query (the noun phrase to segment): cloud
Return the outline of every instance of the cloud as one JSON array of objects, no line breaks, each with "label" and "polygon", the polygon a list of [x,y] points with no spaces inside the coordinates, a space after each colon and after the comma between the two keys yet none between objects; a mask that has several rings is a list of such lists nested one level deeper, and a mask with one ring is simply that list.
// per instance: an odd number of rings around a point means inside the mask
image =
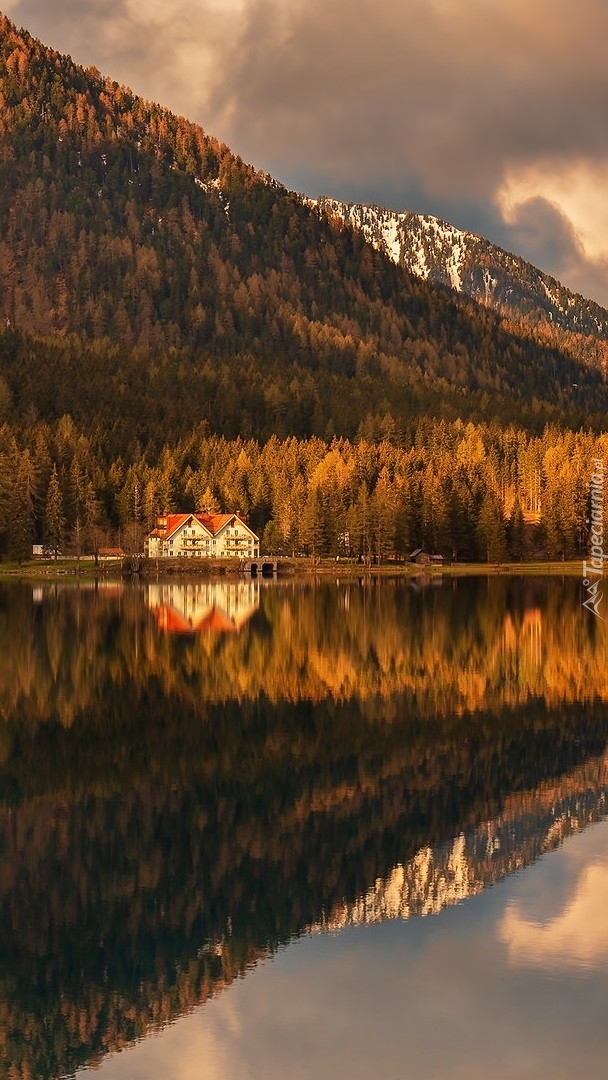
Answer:
[{"label": "cloud", "polygon": [[513,225],[526,213],[524,207],[537,204],[541,199],[559,209],[564,219],[575,224],[579,255],[596,264],[604,265],[608,259],[608,206],[606,202],[606,192],[608,184],[608,160],[597,163],[584,161],[536,162],[509,169],[502,185],[497,194],[497,202],[507,223]]},{"label": "cloud", "polygon": [[586,868],[578,884],[574,898],[557,916],[544,923],[526,919],[516,903],[507,907],[500,928],[500,937],[507,947],[509,963],[521,967],[588,969],[592,967],[605,968],[608,957],[608,928],[605,899],[608,882],[608,866],[597,864]]},{"label": "cloud", "polygon": [[497,243],[535,264],[546,269],[556,278],[568,284],[571,289],[585,296],[608,300],[608,258],[601,251],[596,255],[584,250],[584,229],[575,230],[576,215],[568,216],[557,201],[552,201],[540,195],[528,195],[523,193],[510,204],[503,204],[499,193],[498,204],[503,208],[503,223],[489,222]]},{"label": "cloud", "polygon": [[[554,257],[538,227],[527,237],[526,255],[577,287],[589,287],[608,300],[608,277],[603,255],[608,248],[608,218],[601,203],[602,177],[608,166],[607,119],[602,103],[608,88],[608,73],[601,53],[608,28],[608,9],[592,0],[575,11],[569,4],[542,0],[533,5],[516,0],[507,6],[494,2],[409,0],[397,6],[390,0],[327,3],[315,0],[283,6],[274,0],[256,0],[247,6],[245,26],[211,97],[212,111],[232,142],[248,156],[261,150],[270,167],[292,182],[304,175],[309,188],[315,172],[324,189],[345,197],[368,199],[453,217],[461,226],[477,227],[471,203],[484,208],[488,233],[520,242],[527,216],[523,208],[533,198],[553,204],[570,232],[570,250]],[[584,200],[590,189],[598,193],[591,207]],[[574,175],[578,179],[576,196],[568,197]]]},{"label": "cloud", "polygon": [[[535,0],[399,0],[217,0],[53,0],[23,0],[12,5],[12,16],[48,42],[132,85],[134,89],[196,119],[246,158],[296,189],[428,211],[498,239],[526,239],[528,257],[571,284],[588,283],[608,303],[608,217],[599,203],[600,179],[608,170],[608,66],[605,62],[608,8],[603,0]],[[564,257],[563,235],[555,261],[542,228],[524,236],[532,199],[556,208],[571,233],[570,255]],[[578,178],[575,195],[568,194],[573,178]],[[584,191],[597,192],[586,206]]]},{"label": "cloud", "polygon": [[217,78],[213,105],[218,114],[225,108],[235,133],[246,139],[249,131],[271,147],[289,146],[295,157],[319,156],[330,151],[336,172],[375,175],[389,167],[420,178],[429,192],[467,195],[472,190],[487,192],[503,178],[507,166],[563,151],[605,155],[606,119],[601,100],[608,84],[602,44],[584,18],[594,12],[595,31],[605,41],[608,12],[594,0],[588,0],[574,12],[568,3],[540,0],[534,5],[514,0],[507,6],[487,0],[461,0],[459,4],[411,0],[395,5],[392,0],[293,0],[249,0],[239,38]]}]

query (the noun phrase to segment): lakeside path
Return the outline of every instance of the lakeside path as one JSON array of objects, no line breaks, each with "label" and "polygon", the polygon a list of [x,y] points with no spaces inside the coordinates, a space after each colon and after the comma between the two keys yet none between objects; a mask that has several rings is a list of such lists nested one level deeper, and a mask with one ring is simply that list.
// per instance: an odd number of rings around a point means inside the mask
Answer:
[{"label": "lakeside path", "polygon": [[[409,563],[388,563],[380,565],[368,565],[342,560],[302,558],[298,559],[278,558],[278,577],[336,577],[343,578],[388,577],[439,578],[445,577],[513,575],[582,577],[582,560],[564,561],[541,561],[493,563],[456,563],[443,566],[420,566]],[[15,563],[0,563],[0,579],[46,580],[60,578],[93,579],[97,578],[136,577],[146,580],[161,578],[213,578],[227,576],[231,578],[242,576],[242,568],[238,560],[206,560],[196,563],[192,560],[137,560],[135,567],[130,559],[95,567],[94,559],[81,559],[79,564],[74,560],[48,561],[34,560],[19,566]]]}]

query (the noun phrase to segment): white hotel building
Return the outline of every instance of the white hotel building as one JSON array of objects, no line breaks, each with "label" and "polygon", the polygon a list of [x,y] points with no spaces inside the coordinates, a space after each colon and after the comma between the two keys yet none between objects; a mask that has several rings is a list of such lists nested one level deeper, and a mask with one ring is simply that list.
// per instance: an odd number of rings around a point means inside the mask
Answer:
[{"label": "white hotel building", "polygon": [[239,558],[248,560],[259,558],[259,539],[238,514],[168,514],[158,517],[156,527],[145,540],[145,552],[151,558],[181,557],[186,558]]}]

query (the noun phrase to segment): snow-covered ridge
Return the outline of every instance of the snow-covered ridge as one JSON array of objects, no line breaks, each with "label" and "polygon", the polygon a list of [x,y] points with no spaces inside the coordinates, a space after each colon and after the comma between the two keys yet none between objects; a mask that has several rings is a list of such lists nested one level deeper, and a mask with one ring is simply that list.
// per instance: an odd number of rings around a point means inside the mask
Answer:
[{"label": "snow-covered ridge", "polygon": [[306,199],[307,204],[319,212],[345,221],[363,233],[368,241],[409,272],[430,282],[469,296],[508,315],[534,323],[545,320],[569,331],[608,339],[608,311],[596,303],[570,291],[558,281],[532,265],[483,238],[430,215],[402,212],[360,203],[345,203],[323,195],[317,200]]},{"label": "snow-covered ridge", "polygon": [[318,201],[319,208],[330,214],[341,217],[363,232],[368,240],[378,248],[384,250],[395,263],[401,263],[418,276],[428,279],[439,263],[444,264],[450,285],[457,291],[462,291],[461,270],[467,247],[467,239],[472,236],[435,217],[407,212],[402,213],[364,204],[346,204],[326,197]]}]

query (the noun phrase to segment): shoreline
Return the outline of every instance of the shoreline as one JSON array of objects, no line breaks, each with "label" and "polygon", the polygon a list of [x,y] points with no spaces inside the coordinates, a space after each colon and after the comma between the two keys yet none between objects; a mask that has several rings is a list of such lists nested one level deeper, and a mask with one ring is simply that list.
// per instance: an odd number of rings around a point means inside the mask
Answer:
[{"label": "shoreline", "polygon": [[42,562],[38,560],[21,565],[0,563],[0,580],[21,579],[45,581],[61,578],[84,580],[130,577],[144,581],[180,578],[267,580],[320,577],[359,578],[392,577],[439,579],[446,577],[485,576],[566,576],[583,578],[583,560],[510,562],[500,563],[454,563],[442,566],[405,563],[389,563],[370,565],[331,559],[315,560],[308,558],[278,558],[278,573],[266,576],[260,573],[253,578],[244,574],[239,560],[138,560],[135,568],[129,559],[95,566],[94,560],[69,560]]}]

